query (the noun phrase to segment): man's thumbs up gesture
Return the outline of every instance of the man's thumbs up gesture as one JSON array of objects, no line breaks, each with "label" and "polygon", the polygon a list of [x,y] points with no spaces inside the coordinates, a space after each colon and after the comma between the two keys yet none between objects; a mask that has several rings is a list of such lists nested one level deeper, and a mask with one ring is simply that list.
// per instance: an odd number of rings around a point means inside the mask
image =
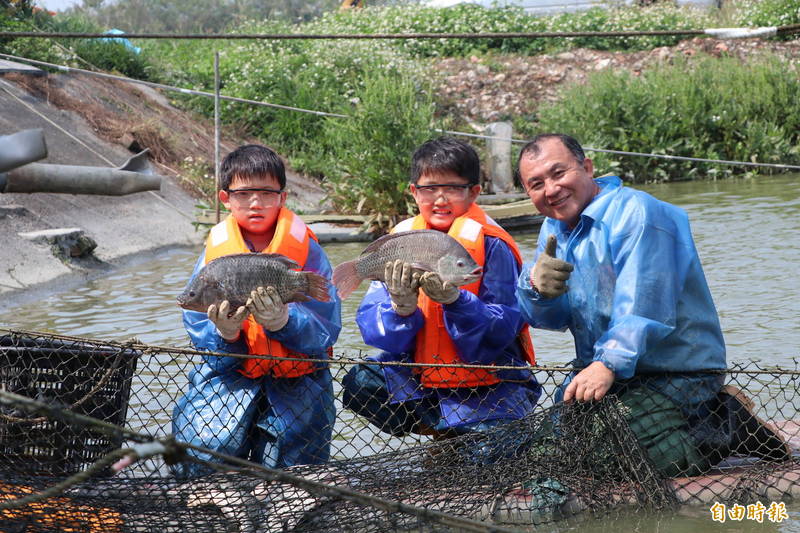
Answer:
[{"label": "man's thumbs up gesture", "polygon": [[564,294],[567,290],[566,282],[574,268],[572,264],[556,258],[557,240],[556,236],[551,234],[548,239],[545,249],[536,262],[530,273],[530,281],[531,285],[543,298],[548,299],[554,298]]}]

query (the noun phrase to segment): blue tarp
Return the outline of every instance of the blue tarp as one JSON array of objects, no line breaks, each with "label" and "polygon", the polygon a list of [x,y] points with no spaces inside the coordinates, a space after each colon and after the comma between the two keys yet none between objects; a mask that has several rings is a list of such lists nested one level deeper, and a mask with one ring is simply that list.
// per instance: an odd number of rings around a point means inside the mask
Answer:
[{"label": "blue tarp", "polygon": [[[100,39],[103,41],[111,41],[116,42],[122,44],[127,48],[137,54],[141,53],[141,48],[135,46],[126,38],[117,37],[115,38],[110,38]],[[124,31],[114,28],[104,32],[106,34],[119,35],[123,35],[126,33]]]}]

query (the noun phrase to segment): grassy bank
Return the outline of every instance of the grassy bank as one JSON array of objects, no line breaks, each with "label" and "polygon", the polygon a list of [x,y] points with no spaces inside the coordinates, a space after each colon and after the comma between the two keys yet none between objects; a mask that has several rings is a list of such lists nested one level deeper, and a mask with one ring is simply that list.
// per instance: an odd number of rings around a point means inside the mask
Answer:
[{"label": "grassy bank", "polygon": [[[636,76],[628,72],[602,71],[591,76],[586,84],[568,89],[557,103],[541,107],[536,127],[541,131],[560,131],[570,133],[587,145],[600,148],[613,146],[615,150],[646,152],[688,157],[800,165],[800,81],[797,70],[774,56],[766,56],[746,62],[733,58],[698,57],[693,60],[682,59]],[[613,154],[593,154],[598,170],[614,172],[635,183],[721,177],[749,172],[769,173],[771,169],[714,165],[710,163],[646,158],[626,158],[623,166]]]}]

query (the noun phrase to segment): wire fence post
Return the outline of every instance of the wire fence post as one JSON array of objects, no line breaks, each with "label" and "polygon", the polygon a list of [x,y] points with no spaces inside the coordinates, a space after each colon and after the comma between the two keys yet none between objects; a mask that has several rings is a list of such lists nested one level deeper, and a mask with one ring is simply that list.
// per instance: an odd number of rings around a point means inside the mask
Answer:
[{"label": "wire fence post", "polygon": [[219,223],[221,218],[219,198],[217,192],[220,188],[220,85],[219,62],[219,52],[215,50],[214,67],[214,124],[215,131],[214,148],[215,189],[214,196],[215,200],[216,222]]}]

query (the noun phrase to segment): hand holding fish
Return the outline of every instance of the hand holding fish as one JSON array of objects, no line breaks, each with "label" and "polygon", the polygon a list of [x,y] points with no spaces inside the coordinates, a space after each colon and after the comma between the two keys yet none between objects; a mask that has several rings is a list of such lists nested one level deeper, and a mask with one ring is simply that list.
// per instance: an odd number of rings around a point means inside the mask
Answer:
[{"label": "hand holding fish", "polygon": [[556,257],[557,241],[557,237],[551,234],[548,238],[545,248],[540,255],[530,273],[530,282],[532,287],[545,299],[551,299],[562,295],[567,291],[567,287],[566,283],[573,269],[573,265]]},{"label": "hand holding fish", "polygon": [[[440,279],[455,286],[467,285],[481,278],[482,269],[459,242],[448,234],[435,230],[422,229],[394,233],[385,235],[368,245],[357,259],[340,264],[333,270],[333,282],[342,298],[349,296],[359,285],[363,279],[381,280],[389,286],[391,278],[388,276],[396,271],[385,268],[388,262],[395,264],[398,260],[409,265],[414,270],[409,272],[409,277],[415,272],[436,272]],[[398,275],[402,278],[402,271]]]},{"label": "hand holding fish", "polygon": [[414,272],[412,266],[400,259],[386,263],[385,268],[384,277],[391,300],[393,310],[400,316],[410,316],[417,308],[419,284],[419,272]]},{"label": "hand holding fish", "polygon": [[437,272],[426,272],[420,278],[420,286],[427,296],[438,303],[445,305],[450,304],[456,301],[460,294],[460,289],[451,282],[443,281]]},{"label": "hand holding fish", "polygon": [[272,332],[277,331],[284,327],[288,321],[288,305],[283,302],[280,295],[275,287],[271,286],[265,287],[262,286],[252,291],[250,297],[247,302],[246,307],[253,316],[255,320],[267,330]]},{"label": "hand holding fish", "polygon": [[213,304],[208,307],[207,313],[208,317],[215,325],[220,336],[228,342],[234,342],[239,336],[244,321],[247,317],[249,313],[245,306],[240,306],[235,313],[231,313],[231,306],[228,300],[223,300],[219,305]]}]

